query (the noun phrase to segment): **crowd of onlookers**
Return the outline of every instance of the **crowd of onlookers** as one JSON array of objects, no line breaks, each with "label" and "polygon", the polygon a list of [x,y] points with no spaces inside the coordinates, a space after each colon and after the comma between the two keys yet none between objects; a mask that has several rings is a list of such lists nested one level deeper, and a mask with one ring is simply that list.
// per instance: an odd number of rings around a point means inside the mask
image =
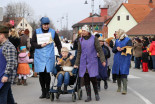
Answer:
[{"label": "crowd of onlookers", "polygon": [[144,72],[148,72],[148,68],[149,69],[153,71],[155,71],[155,36],[151,38],[150,36],[149,38],[144,36],[144,37],[141,38],[137,37],[133,38],[132,41],[133,45],[133,49],[132,60],[134,61],[135,65],[135,69],[141,69],[141,66],[143,70],[142,71]]}]

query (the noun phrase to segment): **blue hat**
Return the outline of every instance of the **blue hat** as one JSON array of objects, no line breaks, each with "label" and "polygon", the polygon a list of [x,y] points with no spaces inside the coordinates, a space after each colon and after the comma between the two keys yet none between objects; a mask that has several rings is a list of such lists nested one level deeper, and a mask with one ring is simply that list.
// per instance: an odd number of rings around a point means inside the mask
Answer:
[{"label": "blue hat", "polygon": [[26,48],[26,46],[22,46],[21,45],[20,50],[24,50],[22,49]]},{"label": "blue hat", "polygon": [[43,17],[40,19],[41,25],[45,24],[49,24],[50,22],[49,18],[47,17]]}]

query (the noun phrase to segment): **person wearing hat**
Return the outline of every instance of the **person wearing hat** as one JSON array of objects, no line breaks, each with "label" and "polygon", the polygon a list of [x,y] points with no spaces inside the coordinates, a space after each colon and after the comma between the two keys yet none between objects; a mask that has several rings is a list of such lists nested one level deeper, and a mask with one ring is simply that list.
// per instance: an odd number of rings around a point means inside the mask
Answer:
[{"label": "person wearing hat", "polygon": [[77,38],[74,40],[73,48],[70,49],[75,50],[75,56],[77,56],[78,43],[79,39],[82,35],[82,31],[81,28],[78,32]]},{"label": "person wearing hat", "polygon": [[[100,43],[100,47],[101,46],[105,56],[106,62],[106,66],[103,66],[99,58],[98,59],[98,66],[99,70],[98,68],[99,72],[99,75],[97,76],[98,86],[98,90],[100,90],[100,83],[102,79],[104,82],[104,88],[107,89],[108,88],[107,77],[108,77],[107,72],[107,59],[110,58],[110,52],[109,48],[105,45],[105,40],[101,35],[98,39]],[[98,57],[100,57],[99,54]]]},{"label": "person wearing hat", "polygon": [[110,76],[113,63],[114,52],[113,54],[112,49],[110,46],[110,42],[115,38],[111,37],[109,38],[107,38],[106,41],[107,44],[106,44],[110,52],[110,57],[107,59],[108,65],[107,64],[108,68],[107,72],[108,76],[107,80],[110,80]]},{"label": "person wearing hat", "polygon": [[68,48],[66,47],[62,47],[61,50],[61,56],[57,59],[58,61],[56,67],[57,71],[57,75],[56,76],[58,81],[57,84],[57,89],[59,93],[61,92],[61,88],[63,81],[64,83],[64,93],[67,93],[67,86],[69,85],[70,77],[70,76],[74,76],[73,75],[72,71],[65,71],[63,70],[63,66],[71,66],[69,67],[73,66],[75,59],[74,61],[74,56],[70,53],[69,52]]},{"label": "person wearing hat", "polygon": [[98,75],[98,62],[97,53],[99,54],[102,65],[105,66],[106,64],[106,62],[103,51],[100,45],[98,38],[97,38],[93,35],[92,35],[88,26],[89,25],[84,25],[82,28],[82,37],[79,39],[78,48],[77,56],[74,67],[77,68],[79,67],[79,77],[84,77],[85,86],[87,94],[87,100],[86,98],[85,102],[88,102],[92,100],[91,96],[91,92],[90,81],[92,82],[95,94],[96,101],[99,101],[100,97],[99,96],[97,85],[97,78],[96,78]]},{"label": "person wearing hat", "polygon": [[[111,40],[109,44],[109,46],[113,49],[115,45],[115,43],[118,39],[118,35],[116,34],[116,30],[114,34],[114,39]],[[116,79],[117,75],[116,74],[112,74],[113,83],[116,83],[117,77]],[[116,54],[115,53],[115,52],[112,51],[112,53]],[[117,51],[116,50],[116,52],[117,52]],[[112,58],[112,60],[113,60],[113,59]],[[113,64],[112,65],[113,67]],[[112,70],[113,70],[113,69],[112,68]]]},{"label": "person wearing hat", "polygon": [[12,92],[11,85],[13,82],[16,75],[17,63],[17,52],[15,47],[8,39],[9,27],[3,26],[0,25],[0,104],[16,104],[14,100]]},{"label": "person wearing hat", "polygon": [[18,67],[17,71],[18,77],[18,81],[17,85],[21,85],[22,83],[21,82],[22,76],[24,80],[23,81],[23,85],[26,86],[27,84],[26,79],[27,81],[27,75],[30,74],[30,70],[29,63],[34,61],[32,60],[34,59],[29,59],[29,57],[27,51],[26,46],[21,46],[20,48],[20,52],[18,56]]},{"label": "person wearing hat", "polygon": [[[50,72],[52,72],[55,66],[55,59],[54,46],[54,42],[57,47],[60,55],[62,46],[60,41],[59,38],[58,34],[51,28],[49,28],[50,24],[50,21],[48,17],[42,17],[40,20],[41,24],[41,27],[35,30],[35,31],[32,37],[32,45],[35,49],[34,56],[34,64],[35,72],[38,72],[39,74],[39,79],[41,87],[42,92],[42,96],[41,94],[40,99],[45,98],[49,99],[49,95],[50,83],[51,79]],[[37,43],[37,36],[38,34],[42,34],[45,33],[51,33],[52,40],[55,41],[49,44],[45,43],[41,44],[41,45]]]},{"label": "person wearing hat", "polygon": [[129,73],[130,64],[131,64],[130,62],[131,56],[130,54],[124,55],[120,55],[123,53],[121,52],[126,52],[126,50],[121,48],[127,46],[132,46],[132,42],[130,38],[129,39],[124,30],[120,29],[116,32],[116,34],[118,37],[118,38],[115,43],[115,46],[113,48],[113,52],[115,53],[114,57],[114,61],[112,71],[112,73],[117,75],[117,80],[118,88],[117,92],[121,92],[121,82],[123,82],[123,89],[122,94],[125,94],[123,95],[127,94],[127,76]]}]

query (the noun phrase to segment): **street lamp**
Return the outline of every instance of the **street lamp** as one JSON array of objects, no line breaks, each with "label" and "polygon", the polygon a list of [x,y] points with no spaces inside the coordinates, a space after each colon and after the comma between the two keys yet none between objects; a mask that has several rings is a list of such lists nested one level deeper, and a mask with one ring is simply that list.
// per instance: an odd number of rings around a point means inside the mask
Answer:
[{"label": "street lamp", "polygon": [[[94,17],[93,19],[94,11],[94,0],[91,0],[92,2],[91,6],[92,10],[92,33],[94,29],[93,27]],[[86,0],[84,4],[88,4],[87,0]]]},{"label": "street lamp", "polygon": [[60,22],[61,29],[62,31],[62,19],[64,19],[64,17],[61,17],[59,21],[58,19],[57,22]]}]

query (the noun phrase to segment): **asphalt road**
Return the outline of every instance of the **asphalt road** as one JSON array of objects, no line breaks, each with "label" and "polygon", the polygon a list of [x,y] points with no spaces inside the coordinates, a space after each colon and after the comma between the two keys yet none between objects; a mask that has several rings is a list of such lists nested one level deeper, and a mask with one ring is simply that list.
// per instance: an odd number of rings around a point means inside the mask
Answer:
[{"label": "asphalt road", "polygon": [[[140,70],[131,68],[130,70],[130,74],[128,77],[128,91],[127,95],[123,95],[120,93],[116,92],[117,88],[117,87],[116,83],[112,83],[112,81],[109,81],[108,84],[108,88],[106,91],[103,87],[104,85],[103,81],[101,84],[100,99],[101,97],[100,101],[95,101],[95,99],[93,89],[92,90],[92,101],[88,103],[91,104],[133,104],[155,104],[155,72],[150,71],[148,72],[143,72]],[[81,104],[85,103],[84,100],[86,99],[86,95],[85,88],[83,87],[82,86],[83,94],[82,100],[76,100],[76,102],[72,102],[72,96],[71,94],[65,95],[60,95],[60,99],[59,100],[55,100],[52,102],[51,103],[50,99],[39,99],[39,97],[41,94],[40,86],[38,78],[28,78],[27,83],[28,81],[28,86],[22,86],[13,85],[12,88],[14,96],[15,99],[18,104],[59,104]]]}]

